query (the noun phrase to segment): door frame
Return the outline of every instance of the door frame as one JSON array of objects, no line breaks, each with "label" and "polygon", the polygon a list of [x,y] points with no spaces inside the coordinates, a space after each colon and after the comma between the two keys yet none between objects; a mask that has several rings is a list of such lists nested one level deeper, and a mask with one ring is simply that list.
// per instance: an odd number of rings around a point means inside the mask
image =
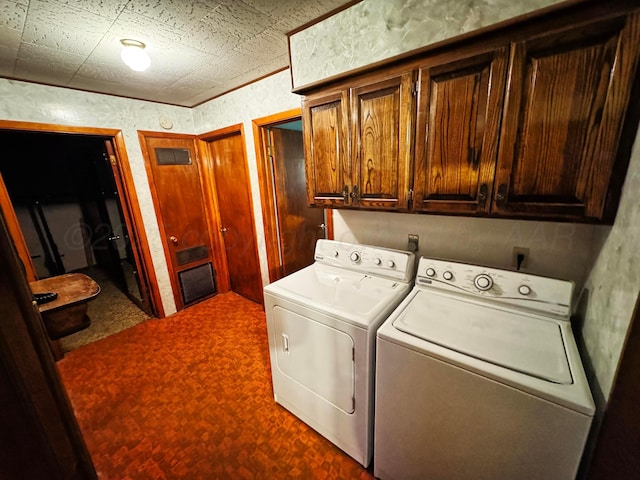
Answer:
[{"label": "door frame", "polygon": [[[265,245],[267,252],[267,258],[270,283],[283,277],[283,268],[278,251],[279,241],[275,199],[275,193],[271,176],[271,164],[269,152],[269,146],[268,129],[286,123],[302,119],[302,108],[297,108],[252,120],[256,158],[257,163],[265,240]],[[330,208],[324,208],[325,212],[327,231],[327,238],[334,239],[332,212]]]},{"label": "door frame", "polygon": [[[203,176],[205,196],[212,207],[212,225],[216,228],[212,234],[215,238],[216,254],[219,265],[224,267],[220,273],[224,278],[226,291],[231,291],[231,283],[223,234],[221,230],[222,224],[220,216],[219,201],[217,196],[216,181],[213,172],[213,160],[210,151],[210,142],[229,136],[239,134],[241,138],[243,147],[242,155],[246,164],[247,182],[249,193],[250,211],[255,212],[254,208],[251,184],[249,173],[248,158],[246,150],[246,139],[244,131],[244,125],[240,123],[212,131],[206,132],[196,136],[203,167]],[[258,248],[258,239],[254,214],[252,224],[252,230],[255,241],[256,254],[258,265],[261,270],[260,259]],[[260,284],[263,284],[261,271],[260,272]]]},{"label": "door frame", "polygon": [[[132,248],[143,288],[142,296],[147,298],[153,314],[160,318],[164,318],[164,312],[150,250],[129,161],[122,131],[117,129],[71,126],[30,122],[0,120],[0,130],[12,130],[30,133],[57,133],[84,136],[91,136],[108,137],[111,141],[114,150],[113,154],[109,153],[111,162],[115,161],[114,175],[129,237],[136,248]],[[28,254],[28,249],[16,217],[15,222],[9,220],[10,232],[16,245],[18,252],[22,255],[26,253],[28,261],[23,260],[28,280],[36,280],[35,270]],[[15,213],[8,197],[1,196],[0,203],[6,216],[9,206],[14,219]]]}]

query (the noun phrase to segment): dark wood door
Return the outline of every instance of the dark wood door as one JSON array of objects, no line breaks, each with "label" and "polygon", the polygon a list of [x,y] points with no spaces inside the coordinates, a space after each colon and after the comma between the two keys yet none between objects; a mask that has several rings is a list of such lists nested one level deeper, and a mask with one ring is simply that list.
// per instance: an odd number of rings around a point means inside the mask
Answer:
[{"label": "dark wood door", "polygon": [[309,205],[334,206],[344,206],[349,205],[350,201],[349,195],[351,186],[351,180],[349,156],[349,140],[348,93],[345,89],[337,92],[306,97],[303,101],[303,125],[306,165],[307,191],[307,201]]},{"label": "dark wood door", "polygon": [[213,174],[218,201],[221,227],[223,233],[231,290],[258,303],[263,303],[262,283],[255,232],[253,211],[247,163],[244,153],[244,143],[241,133],[236,133],[208,141],[213,164]]},{"label": "dark wood door", "polygon": [[352,141],[352,187],[351,191],[352,203],[357,206],[388,210],[407,210],[411,177],[414,108],[413,107],[412,78],[411,72],[402,75],[351,89]]},{"label": "dark wood door", "polygon": [[306,193],[303,139],[300,131],[277,128],[270,128],[272,151],[273,173],[274,181],[280,242],[280,251],[283,275],[287,275],[313,263],[316,241],[320,238],[325,238],[324,209],[306,205]]},{"label": "dark wood door", "polygon": [[193,137],[176,135],[156,136],[141,134],[143,137],[156,205],[156,211],[167,258],[169,262],[170,273],[177,310],[182,309],[185,305],[180,280],[180,273],[212,261],[211,240],[199,171],[199,163]]},{"label": "dark wood door", "polygon": [[551,216],[557,218],[599,220],[602,216],[635,74],[639,58],[640,40],[639,14],[598,22],[570,30],[542,36],[514,44],[511,50],[509,81],[499,150],[498,165],[492,210],[494,214],[516,214],[522,216]]},{"label": "dark wood door", "polygon": [[413,210],[429,212],[478,214],[488,214],[490,209],[505,81],[508,55],[507,47],[496,51],[480,54],[442,65],[435,64],[419,69],[419,91],[416,133],[416,161],[414,179],[414,197]]},{"label": "dark wood door", "polygon": [[638,407],[640,403],[640,383],[638,373],[640,369],[640,294],[636,299],[635,308],[630,322],[629,331],[620,361],[615,383],[609,399],[596,442],[592,461],[588,474],[584,477],[593,480],[629,480],[636,479],[640,470],[640,411]]}]

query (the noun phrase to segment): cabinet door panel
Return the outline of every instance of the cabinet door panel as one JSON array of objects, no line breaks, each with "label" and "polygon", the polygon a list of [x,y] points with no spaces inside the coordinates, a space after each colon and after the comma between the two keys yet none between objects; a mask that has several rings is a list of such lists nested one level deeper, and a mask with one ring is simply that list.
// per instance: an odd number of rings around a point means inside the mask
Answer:
[{"label": "cabinet door panel", "polygon": [[394,210],[407,209],[412,146],[411,141],[412,131],[413,101],[411,89],[412,81],[411,73],[351,90],[353,134],[352,140],[354,161],[352,171],[353,179],[352,198],[357,206]]},{"label": "cabinet door panel", "polygon": [[510,76],[500,150],[493,213],[598,220],[602,218],[608,189],[638,61],[640,31],[637,13],[626,22],[624,18],[597,24],[512,45]]},{"label": "cabinet door panel", "polygon": [[333,206],[343,206],[348,204],[348,197],[344,191],[350,187],[350,181],[348,155],[348,107],[347,92],[339,92],[334,94],[318,97],[305,98],[303,105],[303,127],[305,151],[305,163],[307,183],[307,199],[309,204]]},{"label": "cabinet door panel", "polygon": [[416,160],[413,209],[419,211],[453,213],[488,213],[494,177],[497,147],[507,63],[507,48],[443,65],[425,67],[420,70],[420,88],[416,140]]}]

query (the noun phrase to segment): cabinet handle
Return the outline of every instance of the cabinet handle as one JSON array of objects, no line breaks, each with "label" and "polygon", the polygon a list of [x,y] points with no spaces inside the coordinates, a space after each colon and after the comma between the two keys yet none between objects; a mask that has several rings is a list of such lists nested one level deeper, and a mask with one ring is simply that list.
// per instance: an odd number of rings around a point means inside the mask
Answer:
[{"label": "cabinet handle", "polygon": [[480,187],[478,195],[479,204],[480,208],[484,209],[486,206],[486,201],[488,194],[488,187],[486,183],[485,183],[480,186]]},{"label": "cabinet handle", "polygon": [[498,206],[498,207],[503,208],[505,205],[507,193],[507,185],[503,183],[499,185],[498,190],[496,197],[496,202]]},{"label": "cabinet handle", "polygon": [[359,193],[359,189],[358,185],[354,185],[352,190],[351,197],[353,199],[353,203],[357,203],[358,202],[360,197]]},{"label": "cabinet handle", "polygon": [[344,203],[347,204],[349,203],[349,189],[347,185],[344,185],[343,188],[343,195]]}]

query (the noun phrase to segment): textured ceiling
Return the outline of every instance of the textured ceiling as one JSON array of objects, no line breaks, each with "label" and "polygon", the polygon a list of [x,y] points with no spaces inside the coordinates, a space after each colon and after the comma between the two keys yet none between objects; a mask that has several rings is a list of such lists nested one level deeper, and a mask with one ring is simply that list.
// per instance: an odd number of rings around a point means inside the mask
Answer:
[{"label": "textured ceiling", "polygon": [[[286,33],[352,1],[349,0],[0,0],[0,76],[10,78],[179,105],[190,107],[281,69],[289,65]],[[125,37],[145,42],[152,63],[146,72],[132,72],[120,59],[121,41]]]}]

